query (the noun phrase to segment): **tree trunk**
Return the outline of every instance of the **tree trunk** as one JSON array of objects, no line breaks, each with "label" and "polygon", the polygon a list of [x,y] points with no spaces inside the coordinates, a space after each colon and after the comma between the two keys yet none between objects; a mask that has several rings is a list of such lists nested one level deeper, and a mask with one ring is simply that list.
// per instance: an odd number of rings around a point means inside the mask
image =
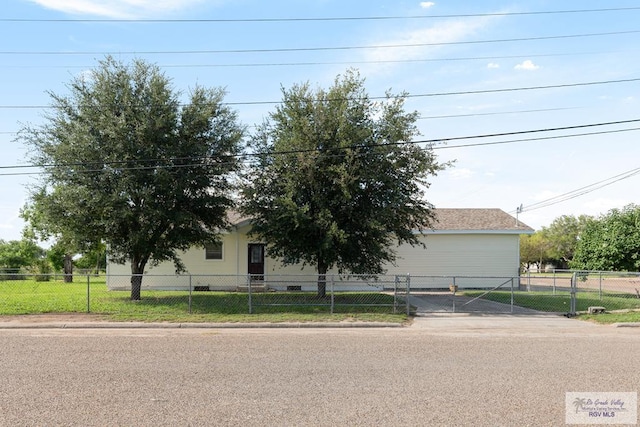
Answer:
[{"label": "tree trunk", "polygon": [[317,295],[318,298],[326,298],[326,273],[328,268],[326,264],[320,261],[318,263],[318,272]]},{"label": "tree trunk", "polygon": [[130,300],[137,301],[141,300],[141,288],[144,270],[147,261],[138,260],[135,256],[131,263],[131,293]]},{"label": "tree trunk", "polygon": [[63,261],[64,282],[69,283],[73,282],[73,260],[71,254],[65,253]]}]

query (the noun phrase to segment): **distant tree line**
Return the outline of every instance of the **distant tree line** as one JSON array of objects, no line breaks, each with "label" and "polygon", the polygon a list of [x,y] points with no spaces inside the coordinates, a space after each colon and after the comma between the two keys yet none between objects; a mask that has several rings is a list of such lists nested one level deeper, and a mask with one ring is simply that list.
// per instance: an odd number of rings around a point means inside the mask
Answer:
[{"label": "distant tree line", "polygon": [[98,247],[94,250],[83,254],[72,254],[71,270],[65,271],[65,265],[66,249],[59,244],[55,244],[46,250],[38,245],[34,240],[24,238],[20,240],[13,240],[7,241],[0,239],[0,272],[6,276],[12,274],[26,274],[45,275],[63,273],[72,277],[73,267],[81,269],[99,272],[106,268],[106,251],[104,245]]},{"label": "distant tree line", "polygon": [[520,257],[523,268],[529,269],[534,266],[540,269],[549,264],[561,269],[612,271],[640,271],[640,206],[632,204],[620,209],[612,209],[607,214],[597,217],[582,215],[577,217],[565,215],[557,218],[549,225],[531,235],[521,236],[520,245]]}]

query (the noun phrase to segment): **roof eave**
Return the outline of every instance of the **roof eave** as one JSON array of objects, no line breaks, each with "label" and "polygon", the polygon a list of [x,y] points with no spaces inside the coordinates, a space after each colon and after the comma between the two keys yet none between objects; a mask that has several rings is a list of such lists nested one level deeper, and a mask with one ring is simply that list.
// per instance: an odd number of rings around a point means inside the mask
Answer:
[{"label": "roof eave", "polygon": [[530,229],[516,229],[514,230],[423,230],[422,233],[418,231],[414,232],[417,234],[485,234],[516,235],[527,234],[527,235],[534,234],[534,230]]}]

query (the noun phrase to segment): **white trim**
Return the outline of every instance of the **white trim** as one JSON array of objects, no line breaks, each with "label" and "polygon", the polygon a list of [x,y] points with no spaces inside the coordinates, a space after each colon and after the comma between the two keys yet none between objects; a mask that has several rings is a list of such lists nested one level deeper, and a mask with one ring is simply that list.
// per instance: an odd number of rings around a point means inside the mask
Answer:
[{"label": "white trim", "polygon": [[[204,251],[204,258],[205,262],[221,262],[225,260],[224,251],[225,253],[225,247],[224,242],[219,242],[221,255],[220,258],[207,258],[207,252],[206,245],[208,244],[205,244]],[[213,243],[208,243],[211,244],[215,244]],[[214,242],[217,243],[219,243],[218,242]]]},{"label": "white trim", "polygon": [[240,234],[237,226],[235,226],[235,231],[236,237],[235,241],[236,247],[236,265],[237,285],[239,285],[240,268]]},{"label": "white trim", "polygon": [[423,230],[422,232],[415,230],[412,232],[415,234],[453,234],[457,235],[462,234],[494,234],[511,235],[530,234],[534,234],[534,230]]}]

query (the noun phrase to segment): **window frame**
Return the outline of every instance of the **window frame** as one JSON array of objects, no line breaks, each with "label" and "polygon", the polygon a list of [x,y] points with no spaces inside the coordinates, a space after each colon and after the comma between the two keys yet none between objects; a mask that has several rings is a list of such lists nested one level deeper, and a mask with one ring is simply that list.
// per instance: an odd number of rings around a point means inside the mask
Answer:
[{"label": "window frame", "polygon": [[[206,244],[205,243],[204,253],[204,257],[205,261],[224,261],[224,242],[211,242]],[[210,257],[209,254],[216,255],[219,253],[219,256],[215,257]],[[209,249],[214,247],[219,247],[219,249],[214,251],[215,250]]]}]

